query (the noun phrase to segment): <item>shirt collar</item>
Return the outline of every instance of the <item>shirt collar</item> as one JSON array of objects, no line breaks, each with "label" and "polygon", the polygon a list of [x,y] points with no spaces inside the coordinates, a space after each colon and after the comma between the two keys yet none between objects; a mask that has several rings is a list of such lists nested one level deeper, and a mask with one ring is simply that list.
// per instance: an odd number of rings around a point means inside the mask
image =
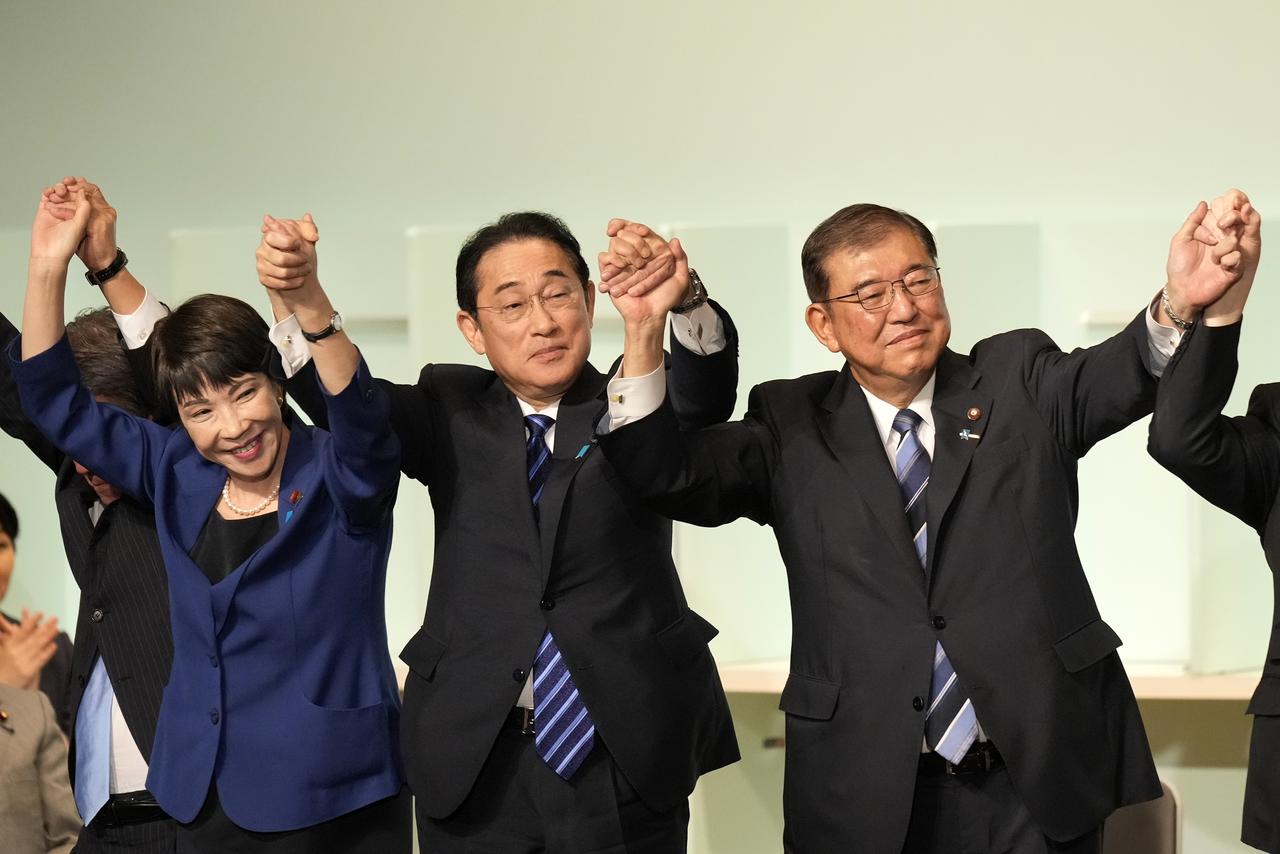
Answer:
[{"label": "shirt collar", "polygon": [[523,416],[535,414],[542,414],[556,420],[558,414],[559,400],[542,409],[538,409],[522,399],[517,397],[517,401],[521,410]]},{"label": "shirt collar", "polygon": [[[866,398],[883,446],[890,446],[893,436],[892,429],[893,421],[899,411],[898,407],[877,397],[864,387],[859,386]],[[932,404],[936,381],[936,369],[921,390],[913,399],[908,407],[919,415],[930,431],[933,431]],[[896,440],[892,444],[896,446]]]}]

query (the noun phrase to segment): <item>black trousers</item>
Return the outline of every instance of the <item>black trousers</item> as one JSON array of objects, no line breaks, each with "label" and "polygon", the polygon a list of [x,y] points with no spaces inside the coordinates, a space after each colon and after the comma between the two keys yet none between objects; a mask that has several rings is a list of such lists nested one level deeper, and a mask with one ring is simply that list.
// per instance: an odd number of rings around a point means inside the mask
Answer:
[{"label": "black trousers", "polygon": [[105,827],[95,823],[82,829],[72,854],[153,854],[179,854],[177,835],[179,825],[171,819],[161,819],[153,821],[116,827]]},{"label": "black trousers", "polygon": [[918,773],[908,835],[902,854],[1102,854],[1102,828],[1077,839],[1062,843],[1048,839],[1034,821],[1014,789],[1006,769],[1002,767],[985,773],[962,776],[923,772]]},{"label": "black trousers", "polygon": [[222,810],[216,794],[216,787],[211,786],[209,795],[199,814],[191,823],[178,826],[178,854],[410,854],[412,847],[411,797],[406,786],[397,795],[371,804],[321,823],[296,830],[279,832],[259,832],[243,829],[233,823]]},{"label": "black trousers", "polygon": [[687,850],[688,802],[662,814],[649,810],[623,776],[598,736],[593,750],[570,781],[559,778],[536,753],[533,738],[509,727],[504,727],[476,783],[461,807],[448,818],[435,820],[418,811],[419,846],[422,854],[682,854]]}]

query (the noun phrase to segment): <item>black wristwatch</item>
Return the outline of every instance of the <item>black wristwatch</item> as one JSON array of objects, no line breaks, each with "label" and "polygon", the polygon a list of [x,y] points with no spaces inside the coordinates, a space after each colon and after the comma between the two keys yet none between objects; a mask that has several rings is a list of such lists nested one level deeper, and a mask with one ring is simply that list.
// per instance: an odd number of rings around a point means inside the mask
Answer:
[{"label": "black wristwatch", "polygon": [[319,332],[313,333],[302,331],[303,339],[313,343],[324,339],[343,329],[343,320],[340,312],[334,311],[330,317],[328,326]]},{"label": "black wristwatch", "polygon": [[89,284],[95,286],[100,286],[116,276],[124,269],[128,262],[128,258],[122,249],[117,248],[116,256],[110,265],[98,271],[85,271],[85,277]]},{"label": "black wristwatch", "polygon": [[673,308],[672,312],[680,314],[686,313],[708,302],[708,293],[702,281],[695,270],[690,267],[689,272],[690,283],[693,289],[693,294],[689,299]]}]

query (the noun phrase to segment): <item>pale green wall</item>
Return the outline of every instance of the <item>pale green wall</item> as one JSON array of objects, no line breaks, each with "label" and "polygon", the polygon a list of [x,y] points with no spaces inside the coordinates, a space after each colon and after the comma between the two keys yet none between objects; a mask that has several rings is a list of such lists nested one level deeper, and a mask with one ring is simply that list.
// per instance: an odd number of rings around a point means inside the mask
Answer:
[{"label": "pale green wall", "polygon": [[[326,280],[379,373],[409,380],[423,361],[466,358],[450,309],[452,255],[461,234],[507,209],[539,206],[563,214],[594,254],[609,215],[678,224],[696,264],[743,326],[743,383],[833,366],[802,325],[797,249],[816,221],[851,200],[874,200],[910,209],[937,227],[958,346],[1005,327],[1040,324],[1067,347],[1098,341],[1160,286],[1166,240],[1197,199],[1240,184],[1263,211],[1280,213],[1280,170],[1277,166],[1280,6],[1256,0],[1209,8],[1201,3],[895,3],[833,2],[743,3],[306,3],[0,2],[0,282],[0,310],[19,314],[27,227],[40,185],[69,172],[98,180],[121,213],[120,238],[138,275],[166,299],[214,288],[255,297],[251,256],[260,213],[316,213]],[[1082,467],[1081,549],[1104,612],[1125,639],[1128,662],[1213,669],[1255,666],[1270,618],[1269,585],[1255,540],[1243,527],[1195,501],[1144,457],[1144,424],[1102,446]],[[783,656],[790,638],[784,580],[767,532],[741,522],[728,531],[680,531],[678,549],[691,601],[723,629],[713,648],[725,660]],[[767,697],[735,700],[745,762],[707,778],[694,800],[696,850],[729,854],[778,850],[780,753],[758,747],[782,722]],[[1243,777],[1238,756],[1209,767],[1170,745],[1222,738],[1220,716],[1149,715],[1162,767],[1187,790],[1189,852],[1230,852]],[[72,617],[76,594],[63,566],[49,494],[50,478],[11,442],[0,443],[0,485],[24,518],[18,574],[6,607],[31,604]],[[387,609],[396,648],[418,624],[431,548],[425,492],[407,486],[401,498]],[[1275,377],[1264,319],[1280,308],[1264,267],[1243,345],[1238,411],[1252,383]],[[596,360],[617,350],[617,330],[602,305]],[[73,283],[70,293],[87,301],[95,294]]]}]

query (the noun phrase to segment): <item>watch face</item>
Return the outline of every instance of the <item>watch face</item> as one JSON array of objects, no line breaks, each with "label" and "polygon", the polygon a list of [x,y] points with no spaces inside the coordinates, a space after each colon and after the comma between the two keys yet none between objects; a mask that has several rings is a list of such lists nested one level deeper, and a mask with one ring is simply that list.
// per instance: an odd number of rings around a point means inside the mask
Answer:
[{"label": "watch face", "polygon": [[335,311],[331,317],[330,324],[332,328],[335,332],[343,330],[343,319],[340,313]]}]

